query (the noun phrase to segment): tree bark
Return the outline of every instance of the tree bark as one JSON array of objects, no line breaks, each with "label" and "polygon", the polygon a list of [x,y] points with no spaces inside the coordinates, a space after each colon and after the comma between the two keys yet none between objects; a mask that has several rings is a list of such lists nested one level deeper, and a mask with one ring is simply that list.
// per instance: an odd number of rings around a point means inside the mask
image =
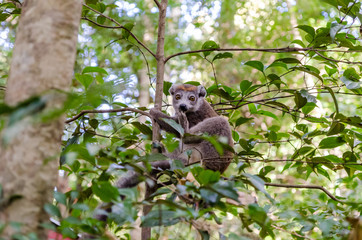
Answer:
[{"label": "tree bark", "polygon": [[[10,105],[14,105],[35,95],[41,96],[47,102],[44,111],[62,106],[64,98],[51,91],[53,89],[67,90],[70,85],[73,73],[76,51],[77,36],[82,6],[82,0],[50,0],[44,1],[28,0],[23,3],[22,12],[18,28],[5,98],[5,102]],[[7,143],[2,142],[0,146],[0,183],[3,189],[3,196],[0,207],[0,223],[21,222],[21,232],[25,234],[33,232],[37,234],[40,239],[46,239],[46,231],[40,227],[40,223],[48,221],[49,217],[44,210],[44,204],[50,202],[53,190],[57,183],[58,167],[58,156],[61,146],[61,139],[64,123],[64,116],[47,122],[35,121],[30,115],[19,122],[19,128]],[[7,224],[3,234],[4,239],[11,239],[11,235],[17,231]],[[10,201],[15,196],[19,197]]]},{"label": "tree bark", "polygon": [[[165,38],[166,15],[168,0],[163,0],[160,2],[157,0],[158,4],[159,12],[157,45],[156,59],[157,63],[156,83],[155,102],[155,108],[161,109],[162,105],[163,89],[165,66],[164,44]],[[153,126],[153,130],[152,141],[160,141],[160,128],[158,124],[154,122]],[[142,240],[146,240],[151,238],[151,228],[147,227],[142,227]],[[145,199],[149,198],[156,189],[155,187],[149,186],[147,183],[146,186]],[[151,211],[152,207],[147,205],[143,207],[143,216],[147,215]]]}]

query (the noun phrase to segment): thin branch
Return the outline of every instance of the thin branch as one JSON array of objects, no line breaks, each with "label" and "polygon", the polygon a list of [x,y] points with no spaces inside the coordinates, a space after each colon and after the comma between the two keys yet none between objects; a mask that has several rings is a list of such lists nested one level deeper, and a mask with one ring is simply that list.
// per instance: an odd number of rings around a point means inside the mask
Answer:
[{"label": "thin branch", "polygon": [[317,51],[315,51],[315,53],[324,59],[331,61],[340,63],[353,64],[357,64],[361,65],[362,63],[362,62],[354,62],[346,60],[338,60],[327,57],[323,55]]},{"label": "thin branch", "polygon": [[86,17],[81,17],[82,20],[86,20],[94,24],[95,25],[96,25],[103,28],[116,29],[123,29],[123,27],[121,26],[109,26],[100,24]]},{"label": "thin branch", "polygon": [[[106,18],[120,27],[117,27],[123,29],[126,31],[135,39],[138,44],[139,44],[145,49],[154,57],[156,58],[155,52],[154,54],[144,43],[143,43],[128,29],[126,28],[121,24],[112,18],[109,17],[100,12],[85,4],[83,4],[83,6],[102,16]],[[94,21],[90,21],[90,22],[95,23]],[[105,28],[109,28],[111,27],[107,27]],[[88,20],[89,22],[89,19],[85,19]],[[95,24],[98,25],[99,27],[99,24]],[[103,28],[103,25],[102,26]]]},{"label": "thin branch", "polygon": [[154,1],[158,8],[160,8],[160,2],[158,0],[154,0]]},{"label": "thin branch", "polygon": [[66,124],[68,124],[74,121],[79,118],[85,114],[90,113],[114,113],[128,111],[139,113],[148,117],[152,119],[151,115],[147,112],[138,109],[132,108],[121,108],[123,109],[118,109],[100,110],[84,110],[80,112],[80,113],[73,117],[65,121]]},{"label": "thin branch", "polygon": [[268,186],[276,187],[291,188],[300,188],[313,189],[317,189],[322,191],[326,193],[329,197],[335,201],[342,203],[346,203],[347,202],[338,199],[327,190],[324,187],[316,185],[299,185],[289,184],[285,184],[267,183],[266,181],[265,185]]},{"label": "thin branch", "polygon": [[[362,163],[341,163],[325,161],[307,161],[291,159],[263,159],[249,158],[241,157],[239,158],[245,161],[260,162],[266,163],[275,162],[294,162],[298,163],[317,164],[323,164],[340,165],[347,166],[349,165],[362,166]],[[293,139],[291,140],[286,141],[288,142],[294,140],[299,140],[297,139]],[[258,143],[260,143],[259,141]]]},{"label": "thin branch", "polygon": [[190,54],[203,52],[210,51],[224,52],[227,51],[235,51],[239,52],[244,51],[248,51],[253,52],[251,51],[260,52],[281,53],[290,52],[298,52],[303,51],[303,52],[307,51],[324,52],[340,52],[344,53],[357,52],[361,52],[361,50],[347,50],[349,51],[335,49],[337,50],[329,49],[317,49],[312,47],[308,48],[288,47],[285,47],[281,48],[267,48],[263,49],[259,48],[223,48],[207,49],[193,50],[182,52],[177,53],[169,56],[165,58],[165,62],[177,56]]},{"label": "thin branch", "polygon": [[272,224],[271,226],[276,229],[282,231],[283,231],[292,235],[296,236],[300,238],[308,239],[312,239],[310,238],[309,237],[298,234],[297,233],[293,231],[294,232],[290,232],[282,228]]}]

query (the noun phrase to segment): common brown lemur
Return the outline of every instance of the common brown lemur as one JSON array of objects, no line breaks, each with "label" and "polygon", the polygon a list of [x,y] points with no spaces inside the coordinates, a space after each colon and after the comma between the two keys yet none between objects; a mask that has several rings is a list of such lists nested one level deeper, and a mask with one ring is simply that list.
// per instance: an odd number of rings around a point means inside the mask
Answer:
[{"label": "common brown lemur", "polygon": [[[172,103],[176,114],[172,117],[155,108],[150,109],[150,113],[154,120],[159,124],[161,129],[174,134],[181,138],[179,132],[162,119],[172,119],[178,123],[184,128],[184,132],[193,135],[206,134],[210,136],[224,137],[227,141],[227,143],[232,149],[233,143],[230,127],[228,121],[223,117],[218,115],[211,106],[204,98],[206,95],[206,90],[202,85],[196,86],[188,84],[173,84],[169,90],[173,98]],[[163,153],[171,159],[180,159],[184,164],[188,164],[200,161],[205,168],[217,171],[224,172],[229,165],[234,154],[228,149],[224,149],[223,154],[219,155],[213,144],[203,138],[191,137],[182,138],[181,148],[171,153]]]}]

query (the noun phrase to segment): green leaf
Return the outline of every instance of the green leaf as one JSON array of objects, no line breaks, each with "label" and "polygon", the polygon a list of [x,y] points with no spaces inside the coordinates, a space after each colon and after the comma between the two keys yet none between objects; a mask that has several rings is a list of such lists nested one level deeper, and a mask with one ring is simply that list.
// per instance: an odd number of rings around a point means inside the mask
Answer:
[{"label": "green leaf", "polygon": [[292,44],[296,44],[304,48],[306,47],[306,46],[303,41],[302,41],[298,39],[294,40],[290,43]]},{"label": "green leaf", "polygon": [[264,66],[262,62],[258,61],[249,61],[243,64],[254,68],[262,72],[263,74],[264,72]]},{"label": "green leaf", "polygon": [[110,202],[113,200],[117,200],[119,197],[119,193],[117,188],[111,185],[111,183],[107,181],[93,181],[91,189],[92,189],[93,193],[99,197],[103,202]]},{"label": "green leaf", "polygon": [[305,72],[316,77],[323,82],[323,78],[318,74],[320,73],[315,72],[315,69],[310,68],[303,66],[301,67],[292,67],[291,69],[295,70],[299,70],[300,71]]},{"label": "green leaf", "polygon": [[61,218],[61,214],[60,211],[57,206],[55,206],[52,204],[47,203],[47,204],[44,205],[44,210],[51,216],[55,216]]},{"label": "green leaf", "polygon": [[88,66],[89,67],[85,67],[82,72],[82,74],[89,73],[91,73],[89,72],[93,73],[95,72],[100,73],[108,75],[108,72],[102,68],[98,67],[94,67]]},{"label": "green leaf", "polygon": [[329,132],[328,130],[327,136],[329,136],[337,134],[341,132],[345,129],[345,125],[339,122],[333,122],[330,127]]},{"label": "green leaf", "polygon": [[177,123],[172,119],[162,118],[162,120],[168,124],[173,128],[182,136],[184,135],[184,130],[181,125]]},{"label": "green leaf", "polygon": [[157,209],[159,210],[154,210],[150,212],[145,216],[141,218],[142,220],[141,226],[144,227],[164,226],[169,226],[173,225],[177,223],[181,220],[181,217],[177,215],[179,213],[176,211],[167,210],[163,210]]},{"label": "green leaf", "polygon": [[[218,49],[219,47],[219,45],[215,42],[210,40],[208,41],[207,41],[203,44],[201,49],[205,50],[206,49]],[[206,57],[211,54],[212,51],[205,51],[204,53],[203,51],[204,57]]]},{"label": "green leaf", "polygon": [[249,105],[248,103],[248,107],[251,114],[256,114],[257,112],[257,111],[256,107],[254,103],[250,103]]},{"label": "green leaf", "polygon": [[215,192],[211,190],[203,188],[200,189],[200,194],[203,199],[206,203],[210,204],[211,203],[216,203],[220,200],[220,196]]},{"label": "green leaf", "polygon": [[246,177],[255,188],[265,194],[265,195],[269,200],[274,201],[267,191],[265,189],[265,182],[259,177],[258,176],[246,173],[241,174]]},{"label": "green leaf", "polygon": [[41,112],[45,107],[46,105],[45,99],[36,96],[30,98],[19,104],[14,108],[12,113],[10,116],[8,125],[11,126],[20,121],[26,117],[34,115]]},{"label": "green leaf", "polygon": [[274,61],[273,63],[266,67],[266,69],[272,68],[275,67],[281,67],[285,69],[286,70],[288,70],[288,67],[286,63],[282,62]]},{"label": "green leaf", "polygon": [[316,103],[312,102],[307,102],[302,108],[302,110],[303,114],[307,115],[308,114],[317,106]]},{"label": "green leaf", "polygon": [[246,90],[249,89],[249,88],[252,84],[253,83],[247,80],[243,80],[240,84],[240,90],[241,90],[243,95],[245,95]]},{"label": "green leaf", "polygon": [[298,59],[294,58],[281,58],[274,61],[275,62],[282,62],[288,64],[301,64],[301,63]]},{"label": "green leaf", "polygon": [[80,74],[79,73],[75,74],[76,81],[77,80],[87,89],[93,81],[93,77],[91,75],[87,74]]},{"label": "green leaf", "polygon": [[299,25],[295,28],[298,28],[304,31],[309,34],[313,37],[315,36],[315,29],[313,27],[306,25]]},{"label": "green leaf", "polygon": [[171,82],[165,81],[164,80],[163,87],[163,93],[167,96],[169,96],[170,95],[169,90],[171,88],[172,84]]},{"label": "green leaf", "polygon": [[225,197],[235,200],[235,201],[239,202],[239,196],[236,189],[235,190],[234,183],[231,181],[223,181],[221,180],[212,185],[212,189],[219,194],[220,194]]},{"label": "green leaf", "polygon": [[273,113],[268,111],[262,110],[258,110],[256,114],[264,115],[270,117],[274,118],[275,120],[279,120],[279,118]]},{"label": "green leaf", "polygon": [[220,172],[216,171],[214,171],[207,169],[201,171],[197,172],[196,171],[195,174],[193,174],[196,180],[202,185],[206,185],[211,184],[217,182],[220,178]]},{"label": "green leaf", "polygon": [[235,123],[236,127],[241,125],[253,119],[254,118],[247,118],[241,117],[237,119]]},{"label": "green leaf", "polygon": [[89,119],[89,124],[93,129],[97,129],[98,125],[99,125],[99,121],[96,119],[91,119],[90,121]]},{"label": "green leaf", "polygon": [[98,15],[96,22],[97,20],[97,23],[101,24],[101,25],[105,23],[106,19],[106,17],[100,15],[99,17]]},{"label": "green leaf", "polygon": [[138,122],[132,122],[131,124],[135,127],[141,131],[141,133],[146,134],[144,135],[152,136],[152,131],[150,127],[142,123]]},{"label": "green leaf", "polygon": [[97,4],[97,8],[99,11],[99,12],[103,13],[106,9],[106,5],[104,3],[98,2]]},{"label": "green leaf", "polygon": [[330,32],[330,36],[332,40],[332,42],[334,42],[336,34],[340,31],[345,28],[345,25],[334,22],[331,25]]},{"label": "green leaf", "polygon": [[66,205],[67,198],[66,198],[65,194],[57,191],[54,192],[54,197],[58,203],[60,203],[64,205]]},{"label": "green leaf", "polygon": [[267,214],[264,209],[259,206],[258,204],[254,203],[249,205],[248,206],[248,211],[249,215],[252,219],[254,221],[261,226],[264,226],[267,219]]},{"label": "green leaf", "polygon": [[134,26],[134,23],[125,23],[127,24],[123,25],[124,29],[122,29],[122,36],[126,39],[128,39],[130,35],[130,33],[132,30]]},{"label": "green leaf", "polygon": [[228,52],[224,52],[226,53],[219,53],[216,55],[214,57],[212,61],[213,62],[218,59],[222,59],[231,58],[233,57],[233,54]]},{"label": "green leaf", "polygon": [[233,97],[227,92],[223,89],[219,88],[217,88],[213,89],[210,93],[210,94],[214,94],[223,98],[227,100],[232,100],[235,98]]},{"label": "green leaf", "polygon": [[306,106],[307,100],[306,98],[302,96],[300,92],[296,92],[294,93],[295,97],[294,100],[296,105],[298,109],[302,108],[305,104]]},{"label": "green leaf", "polygon": [[4,13],[0,13],[0,21],[5,21],[11,14]]},{"label": "green leaf", "polygon": [[267,105],[272,105],[277,106],[281,108],[287,110],[285,111],[289,111],[289,107],[284,104],[280,102],[274,101],[270,101],[265,103]]},{"label": "green leaf", "polygon": [[340,78],[343,83],[345,84],[347,89],[359,89],[361,86],[362,82],[359,82],[353,81],[344,76],[343,76]]},{"label": "green leaf", "polygon": [[346,143],[345,140],[344,141],[342,137],[329,137],[324,139],[320,142],[318,147],[321,149],[328,149],[337,147],[342,145]]}]

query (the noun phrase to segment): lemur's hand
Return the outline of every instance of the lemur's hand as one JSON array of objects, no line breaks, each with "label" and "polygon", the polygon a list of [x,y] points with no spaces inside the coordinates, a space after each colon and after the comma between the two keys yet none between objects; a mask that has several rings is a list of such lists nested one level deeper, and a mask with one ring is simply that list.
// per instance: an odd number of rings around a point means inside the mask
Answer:
[{"label": "lemur's hand", "polygon": [[189,128],[189,124],[186,114],[183,112],[179,112],[178,115],[179,124],[182,126],[186,134],[187,132],[188,134]]}]

